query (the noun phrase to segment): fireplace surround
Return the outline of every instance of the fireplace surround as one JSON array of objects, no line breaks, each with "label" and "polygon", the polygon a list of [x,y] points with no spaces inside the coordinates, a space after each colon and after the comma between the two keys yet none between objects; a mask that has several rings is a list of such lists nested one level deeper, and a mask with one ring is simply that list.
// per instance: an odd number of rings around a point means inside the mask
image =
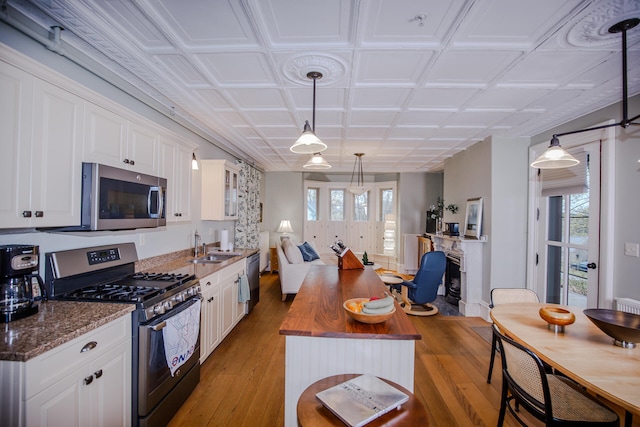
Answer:
[{"label": "fireplace surround", "polygon": [[[487,242],[486,238],[481,240],[431,234],[426,235],[432,240],[435,250],[443,251],[451,261],[459,260],[459,294],[458,310],[462,315],[470,317],[482,316],[482,301],[483,279],[484,270],[483,265],[483,253],[486,241]],[[447,283],[445,283],[445,292],[449,293],[452,288],[455,295],[455,287],[450,283],[450,288],[446,289]],[[455,283],[455,276],[451,273],[451,280]]]}]

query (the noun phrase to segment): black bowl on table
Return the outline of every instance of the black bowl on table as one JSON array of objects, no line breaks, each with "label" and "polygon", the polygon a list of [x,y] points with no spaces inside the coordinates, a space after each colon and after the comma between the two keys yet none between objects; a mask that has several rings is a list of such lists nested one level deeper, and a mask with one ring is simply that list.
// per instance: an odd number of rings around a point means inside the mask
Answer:
[{"label": "black bowl on table", "polygon": [[614,344],[626,348],[634,348],[640,340],[640,315],[621,311],[606,309],[585,309],[583,312],[597,327],[610,337],[614,338]]}]

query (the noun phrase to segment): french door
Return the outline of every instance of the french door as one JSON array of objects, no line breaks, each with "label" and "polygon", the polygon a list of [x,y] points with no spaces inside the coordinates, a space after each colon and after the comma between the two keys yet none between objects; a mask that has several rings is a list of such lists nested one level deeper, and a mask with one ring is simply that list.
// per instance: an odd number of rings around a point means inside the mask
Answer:
[{"label": "french door", "polygon": [[600,140],[576,146],[567,150],[582,160],[581,164],[573,168],[557,171],[540,171],[537,177],[537,216],[536,289],[541,299],[547,302],[585,308],[598,306],[599,297],[600,227]]}]

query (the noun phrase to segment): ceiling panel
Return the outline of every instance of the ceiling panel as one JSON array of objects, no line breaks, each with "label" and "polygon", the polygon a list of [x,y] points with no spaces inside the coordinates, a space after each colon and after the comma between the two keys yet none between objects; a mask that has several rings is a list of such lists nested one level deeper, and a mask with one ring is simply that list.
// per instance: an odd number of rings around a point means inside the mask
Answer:
[{"label": "ceiling panel", "polygon": [[[108,69],[102,76],[161,112],[180,115],[180,121],[213,144],[267,171],[301,170],[308,156],[299,156],[288,150],[301,133],[305,120],[313,122],[313,81],[306,76],[311,71],[324,74],[316,83],[316,133],[330,147],[322,154],[333,166],[332,172],[351,172],[354,152],[364,152],[367,172],[442,171],[444,159],[491,135],[520,138],[526,149],[527,138],[621,100],[621,36],[607,33],[609,26],[623,19],[640,16],[640,3],[636,0],[547,0],[525,1],[501,0],[327,0],[322,2],[301,0],[6,0],[7,16],[44,33],[54,25],[63,26],[62,46],[81,51],[94,70]],[[628,31],[629,59],[629,96],[640,94],[640,26]]]}]

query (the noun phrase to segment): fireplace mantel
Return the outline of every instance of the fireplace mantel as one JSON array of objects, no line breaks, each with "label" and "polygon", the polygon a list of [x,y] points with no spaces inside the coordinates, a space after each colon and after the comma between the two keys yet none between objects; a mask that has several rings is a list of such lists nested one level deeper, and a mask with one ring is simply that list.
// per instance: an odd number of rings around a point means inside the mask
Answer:
[{"label": "fireplace mantel", "polygon": [[465,316],[476,317],[482,317],[482,312],[483,266],[483,249],[486,242],[486,237],[480,240],[463,238],[437,234],[427,234],[434,244],[434,249],[440,251],[460,257],[460,275],[461,297],[459,304],[459,312]]}]

